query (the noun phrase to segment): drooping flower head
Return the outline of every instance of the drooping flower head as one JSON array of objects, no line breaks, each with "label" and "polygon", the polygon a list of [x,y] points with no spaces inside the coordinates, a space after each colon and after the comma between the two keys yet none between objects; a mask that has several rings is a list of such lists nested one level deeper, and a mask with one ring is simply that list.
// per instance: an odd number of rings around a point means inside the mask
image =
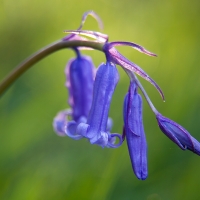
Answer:
[{"label": "drooping flower head", "polygon": [[[65,110],[58,113],[54,119],[53,126],[56,133],[63,136],[67,135],[74,139],[80,139],[84,136],[76,134],[76,128],[79,123],[87,121],[87,119],[91,106],[92,102],[93,88],[94,76],[95,68],[90,57],[81,55],[79,48],[73,48],[76,54],[76,58],[71,59],[67,64],[65,71],[66,79],[66,86],[68,90],[69,94],[69,99],[68,101],[71,109]],[[92,15],[97,20],[100,25],[100,28],[102,28],[102,23],[100,19],[97,14],[92,11],[89,11],[84,14],[82,19],[81,24],[77,30],[81,29],[88,15]],[[76,40],[74,39],[84,40],[84,38],[78,37],[74,34],[70,34],[62,40]],[[68,119],[69,115],[72,119],[70,122]]]},{"label": "drooping flower head", "polygon": [[[72,107],[67,112],[65,111],[59,113],[54,119],[54,128],[56,132],[60,135],[67,135],[74,139],[80,139],[83,137],[80,135],[76,135],[76,129],[77,123],[84,122],[86,121],[91,107],[92,102],[93,86],[94,72],[95,68],[90,58],[86,56],[79,55],[75,58],[70,60],[67,65],[65,71],[67,80],[66,81],[66,86],[69,92],[69,105]],[[71,116],[72,121],[67,120],[68,116]]]},{"label": "drooping flower head", "polygon": [[[78,127],[77,128],[77,133],[89,139],[92,144],[97,144],[103,147],[117,147],[122,144],[122,139],[121,135],[117,134],[112,134],[108,131],[110,131],[108,127],[110,127],[108,117],[110,105],[113,93],[118,82],[119,78],[118,72],[115,65],[109,62],[105,63],[107,64],[101,64],[98,69],[97,72],[95,79],[92,105],[88,118],[87,123],[80,123]],[[118,137],[120,141],[119,144],[115,145],[115,137]]]},{"label": "drooping flower head", "polygon": [[[80,50],[84,47],[74,47],[77,57],[69,62],[66,70],[67,86],[69,93],[69,104],[71,108],[61,112],[54,118],[54,130],[60,135],[67,135],[74,139],[79,139],[84,138],[88,139],[90,143],[105,147],[115,148],[121,146],[126,137],[126,139],[133,170],[138,179],[144,180],[148,177],[147,160],[147,147],[145,134],[143,125],[142,110],[142,98],[137,90],[140,89],[151,109],[156,116],[159,126],[163,133],[179,146],[183,150],[187,149],[199,155],[200,155],[200,143],[194,138],[181,126],[169,119],[163,116],[157,111],[139,80],[137,79],[136,74],[148,81],[155,87],[164,101],[164,95],[161,89],[155,81],[142,69],[137,65],[126,58],[116,50],[115,46],[129,46],[149,56],[156,56],[156,54],[150,52],[140,45],[130,42],[119,41],[111,42],[108,41],[108,36],[99,32],[88,30],[81,30],[84,23],[88,15],[92,15],[98,22],[102,26],[101,20],[96,13],[89,11],[84,14],[82,20],[81,24],[77,30],[69,30],[65,31],[68,35],[62,40],[76,40],[80,41],[87,40],[89,41],[88,37],[93,39],[95,43],[103,44],[103,50],[106,60],[105,64],[101,64],[96,71],[95,80],[93,80],[94,76],[94,68],[91,59],[80,54]],[[118,82],[119,76],[116,65],[121,66],[128,75],[130,79],[130,84],[128,92],[124,100],[124,107],[123,111],[124,123],[123,134],[111,133],[112,121],[109,117],[109,110],[113,93]],[[72,120],[68,120],[68,116],[71,116]],[[118,137],[119,142],[115,143]]]},{"label": "drooping flower head", "polygon": [[[116,67],[112,63],[108,62],[105,64],[103,64],[98,68],[96,76],[94,85],[95,89],[93,90],[94,67],[90,58],[85,56],[82,56],[78,48],[74,48],[77,55],[76,59],[71,59],[68,63],[65,71],[67,80],[66,82],[66,86],[69,92],[69,104],[71,107],[71,109],[66,111],[60,112],[58,114],[54,119],[54,124],[53,122],[54,130],[60,135],[66,135],[76,140],[84,137],[88,139],[92,144],[96,144],[105,147],[110,147],[114,148],[119,146],[122,144],[122,140],[121,135],[117,134],[111,134],[110,132],[112,125],[112,119],[108,117],[109,109],[112,96],[119,78],[118,73]],[[64,40],[72,40],[77,39],[76,35],[72,31],[69,36],[65,37]],[[99,34],[99,36],[98,41],[107,41],[107,36],[103,34]],[[80,30],[88,14],[91,14],[91,12],[87,12],[82,18],[82,22],[78,30]],[[119,138],[119,143],[115,144],[116,137]],[[100,20],[95,13],[95,17],[100,23]],[[68,121],[68,116],[71,116],[72,121]],[[78,36],[78,39],[83,40],[85,39]],[[95,32],[95,37],[98,35]]]}]

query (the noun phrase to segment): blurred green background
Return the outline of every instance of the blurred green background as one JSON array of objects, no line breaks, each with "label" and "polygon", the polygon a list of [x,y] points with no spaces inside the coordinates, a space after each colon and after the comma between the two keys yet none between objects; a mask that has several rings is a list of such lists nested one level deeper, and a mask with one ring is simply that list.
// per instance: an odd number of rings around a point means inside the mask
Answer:
[{"label": "blurred green background", "polygon": [[[144,122],[148,145],[149,177],[144,181],[139,181],[133,174],[126,144],[117,149],[106,149],[90,144],[85,140],[75,141],[67,137],[57,137],[52,128],[52,121],[57,112],[69,107],[67,103],[67,91],[64,85],[65,79],[63,71],[67,62],[75,54],[70,50],[62,50],[46,58],[38,63],[17,80],[0,99],[0,199],[4,200],[69,199],[113,199],[178,200],[195,200],[199,199],[200,175],[200,157],[188,151],[182,151],[159,130],[155,117],[144,100]],[[0,0],[0,79],[7,75],[13,68],[31,54],[43,47],[65,36],[62,30],[75,29],[79,26],[82,14],[88,10],[94,10],[100,15],[105,25],[104,32],[110,36],[110,41],[119,40],[133,41],[158,54],[157,58],[148,57],[128,47],[118,48],[122,53],[140,66],[158,83],[165,93],[166,100],[164,104],[157,92],[147,81],[141,80],[156,108],[164,115],[183,125],[193,136],[200,140],[200,107],[199,103],[200,67],[200,2],[196,0],[139,0],[92,0],[56,0],[31,1],[23,0]],[[121,133],[123,124],[122,113],[123,98],[127,91],[129,82],[128,78],[124,72],[119,68],[121,78],[113,97],[110,115],[114,120],[113,132]],[[97,51],[83,52],[91,56],[96,66],[105,61],[104,55]],[[95,20],[89,17],[83,29],[99,30]]]}]

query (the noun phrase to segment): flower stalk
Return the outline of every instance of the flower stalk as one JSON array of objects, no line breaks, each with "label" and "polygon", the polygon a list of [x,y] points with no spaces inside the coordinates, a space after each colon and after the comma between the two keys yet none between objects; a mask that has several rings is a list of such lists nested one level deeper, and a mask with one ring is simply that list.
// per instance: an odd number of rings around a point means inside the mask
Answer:
[{"label": "flower stalk", "polygon": [[15,82],[18,78],[36,63],[49,55],[59,50],[67,48],[82,47],[86,47],[101,51],[103,51],[103,49],[104,43],[102,43],[94,41],[90,41],[72,40],[67,41],[65,40],[60,40],[58,41],[53,43],[43,48],[25,60],[14,69],[0,82],[0,96]]}]

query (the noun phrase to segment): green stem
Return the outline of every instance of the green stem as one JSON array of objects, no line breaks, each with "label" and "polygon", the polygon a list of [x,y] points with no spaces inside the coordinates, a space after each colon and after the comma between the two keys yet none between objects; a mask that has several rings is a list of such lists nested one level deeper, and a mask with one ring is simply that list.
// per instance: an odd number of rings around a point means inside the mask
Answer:
[{"label": "green stem", "polygon": [[81,47],[89,47],[100,51],[104,51],[103,50],[104,43],[100,43],[92,41],[66,41],[60,40],[40,50],[28,58],[20,64],[12,71],[8,75],[8,76],[3,79],[0,83],[0,97],[6,90],[11,84],[27,70],[33,65],[45,57],[49,55],[54,52],[58,51],[58,50],[66,48]]}]

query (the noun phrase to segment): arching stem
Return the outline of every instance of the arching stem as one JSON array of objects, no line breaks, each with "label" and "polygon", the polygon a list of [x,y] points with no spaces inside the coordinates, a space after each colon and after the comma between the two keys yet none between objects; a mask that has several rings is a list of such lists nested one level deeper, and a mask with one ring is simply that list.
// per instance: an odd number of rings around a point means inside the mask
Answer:
[{"label": "arching stem", "polygon": [[61,49],[67,48],[82,47],[89,47],[100,51],[104,51],[103,50],[104,43],[102,43],[91,41],[80,41],[76,40],[72,41],[66,41],[60,40],[40,50],[28,58],[11,71],[0,83],[0,97],[9,87],[9,86],[27,70],[33,65],[45,57]]}]

